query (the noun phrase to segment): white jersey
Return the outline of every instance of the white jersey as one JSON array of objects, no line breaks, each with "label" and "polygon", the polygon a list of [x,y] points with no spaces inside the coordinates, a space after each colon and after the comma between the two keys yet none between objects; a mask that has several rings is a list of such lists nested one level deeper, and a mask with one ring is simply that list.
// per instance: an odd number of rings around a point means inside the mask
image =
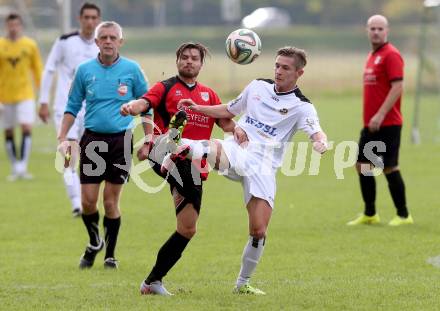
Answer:
[{"label": "white jersey", "polygon": [[228,111],[235,115],[243,114],[238,122],[239,126],[244,129],[247,134],[249,141],[248,150],[255,154],[261,159],[270,160],[272,168],[277,168],[281,166],[286,145],[297,131],[301,130],[309,136],[321,131],[318,116],[315,108],[310,102],[301,92],[298,87],[289,92],[280,93],[275,91],[275,85],[273,80],[259,79],[251,82],[236,99],[228,103],[227,107]]},{"label": "white jersey", "polygon": [[40,96],[40,103],[48,103],[50,91],[55,71],[57,74],[57,84],[54,102],[54,111],[60,113],[64,113],[65,107],[67,103],[69,89],[76,69],[79,64],[89,59],[94,58],[98,55],[99,50],[94,41],[94,39],[88,40],[83,39],[78,31],[69,34],[63,35],[55,41],[46,62],[41,85]]}]

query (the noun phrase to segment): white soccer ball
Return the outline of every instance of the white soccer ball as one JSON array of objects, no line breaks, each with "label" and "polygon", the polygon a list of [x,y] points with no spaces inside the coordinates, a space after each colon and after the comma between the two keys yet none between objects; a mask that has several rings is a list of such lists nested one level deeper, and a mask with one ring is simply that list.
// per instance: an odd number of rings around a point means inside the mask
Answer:
[{"label": "white soccer ball", "polygon": [[233,62],[243,65],[252,63],[261,53],[261,41],[258,35],[254,31],[247,29],[238,29],[229,34],[226,40],[225,46],[227,55]]}]

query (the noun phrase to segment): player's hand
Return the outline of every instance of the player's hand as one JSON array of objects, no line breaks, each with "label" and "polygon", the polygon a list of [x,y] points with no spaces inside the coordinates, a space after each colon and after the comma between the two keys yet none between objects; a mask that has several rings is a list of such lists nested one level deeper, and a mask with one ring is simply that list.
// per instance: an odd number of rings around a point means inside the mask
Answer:
[{"label": "player's hand", "polygon": [[314,141],[313,144],[313,149],[317,152],[321,154],[325,153],[328,149],[328,143],[324,140],[320,140],[318,141]]},{"label": "player's hand", "polygon": [[120,109],[120,113],[123,117],[124,116],[132,115],[132,108],[130,103],[126,103],[122,105]]},{"label": "player's hand", "polygon": [[133,100],[129,102],[122,105],[120,109],[120,113],[122,116],[126,116],[130,115],[135,116],[146,110],[147,107],[148,109],[148,104],[146,100],[142,99],[137,99],[139,100]]},{"label": "player's hand", "polygon": [[137,152],[137,157],[139,161],[143,161],[147,159],[149,155],[150,149],[150,144],[143,144],[139,150]]},{"label": "player's hand", "polygon": [[246,133],[241,127],[237,126],[234,129],[234,138],[235,140],[240,146],[245,147],[246,147],[249,140]]},{"label": "player's hand", "polygon": [[178,105],[177,103],[177,108],[180,110],[184,108],[185,107],[189,108],[189,109],[194,111],[198,111],[198,106],[192,99],[186,98],[188,99],[183,99],[179,100]]},{"label": "player's hand", "polygon": [[375,132],[379,131],[381,125],[385,117],[386,116],[379,112],[377,112],[370,120],[368,127],[370,132]]},{"label": "player's hand", "polygon": [[49,120],[50,115],[49,108],[47,103],[40,103],[39,113],[38,111],[38,113],[40,118],[43,122],[47,124]]},{"label": "player's hand", "polygon": [[63,157],[68,157],[66,156],[70,153],[67,151],[71,150],[71,142],[65,139],[61,138],[59,138],[59,144],[57,148],[58,152],[60,152]]}]

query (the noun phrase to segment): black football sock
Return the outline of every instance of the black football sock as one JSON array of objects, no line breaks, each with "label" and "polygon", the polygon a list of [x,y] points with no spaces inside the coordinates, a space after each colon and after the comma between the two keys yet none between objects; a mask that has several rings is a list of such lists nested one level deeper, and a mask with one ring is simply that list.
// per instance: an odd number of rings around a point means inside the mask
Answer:
[{"label": "black football sock", "polygon": [[392,199],[397,210],[397,215],[404,218],[407,218],[409,214],[407,209],[406,202],[405,191],[405,187],[404,182],[400,173],[400,171],[395,171],[385,175],[387,179],[390,192]]},{"label": "black football sock", "polygon": [[171,236],[164,244],[161,248],[158,253],[157,258],[155,265],[145,281],[148,284],[152,282],[157,280],[161,281],[162,279],[181,257],[183,251],[189,242],[191,240],[181,235],[176,231]]},{"label": "black football sock", "polygon": [[105,235],[106,248],[105,259],[108,258],[114,258],[114,252],[116,245],[120,226],[121,222],[121,217],[119,217],[115,219],[111,219],[104,216],[103,223]]},{"label": "black football sock", "polygon": [[96,213],[88,215],[82,214],[82,219],[87,230],[89,235],[90,243],[93,246],[98,246],[100,241],[99,232],[99,212],[96,212]]},{"label": "black football sock", "polygon": [[6,136],[5,141],[5,148],[9,159],[12,164],[13,164],[17,161],[16,156],[16,149],[13,136]]},{"label": "black football sock", "polygon": [[367,216],[372,216],[376,214],[375,206],[376,192],[376,188],[375,177],[373,176],[364,176],[363,174],[359,174],[359,177],[362,195],[365,205],[365,209],[364,214]]},{"label": "black football sock", "polygon": [[31,148],[32,142],[32,138],[30,133],[23,133],[22,140],[21,149],[20,160],[25,161],[23,162],[27,163],[30,155]]}]

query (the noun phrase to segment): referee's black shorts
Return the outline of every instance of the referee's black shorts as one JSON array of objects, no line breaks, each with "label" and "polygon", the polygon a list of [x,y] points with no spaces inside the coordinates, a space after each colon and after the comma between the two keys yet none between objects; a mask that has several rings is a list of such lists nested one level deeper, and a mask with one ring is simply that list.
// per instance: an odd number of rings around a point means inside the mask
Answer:
[{"label": "referee's black shorts", "polygon": [[[369,163],[376,164],[372,162],[372,158],[379,157],[382,159],[384,167],[393,167],[398,165],[398,161],[402,126],[396,125],[391,126],[383,126],[376,132],[370,132],[368,127],[363,128],[360,133],[358,158],[357,161],[363,163]],[[376,142],[383,142],[385,146],[385,151],[379,151]]]},{"label": "referee's black shorts", "polygon": [[80,141],[80,184],[98,184],[103,181],[107,181],[114,184],[123,184],[128,182],[130,169],[132,161],[133,144],[132,139],[132,134],[130,130],[117,133],[97,133],[86,129]]}]

